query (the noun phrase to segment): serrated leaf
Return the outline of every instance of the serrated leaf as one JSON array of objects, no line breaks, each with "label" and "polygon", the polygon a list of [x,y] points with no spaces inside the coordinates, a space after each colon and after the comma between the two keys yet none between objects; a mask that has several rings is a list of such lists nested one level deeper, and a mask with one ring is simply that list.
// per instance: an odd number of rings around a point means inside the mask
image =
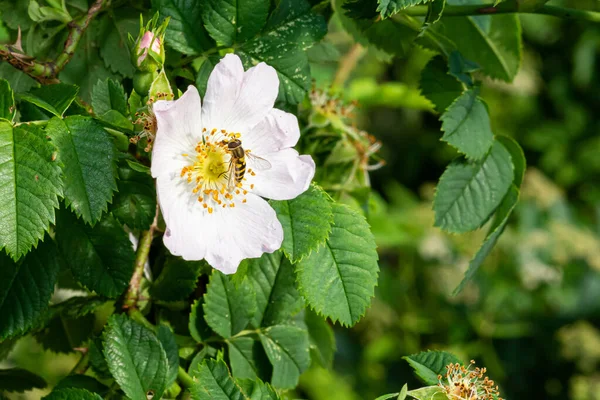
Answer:
[{"label": "serrated leaf", "polygon": [[62,389],[54,390],[53,392],[43,398],[43,400],[102,400],[102,398],[99,394],[91,392],[85,389],[81,388],[64,388]]},{"label": "serrated leaf", "polygon": [[447,73],[448,69],[447,64],[443,57],[437,56],[430,61],[422,71],[420,83],[421,93],[433,103],[437,112],[442,113],[461,95],[463,88],[461,83]]},{"label": "serrated leaf", "polygon": [[188,327],[190,332],[191,337],[198,342],[203,342],[210,337],[213,336],[213,333],[208,325],[205,320],[203,312],[203,302],[201,299],[197,299],[192,305],[190,315]]},{"label": "serrated leaf", "polygon": [[202,22],[201,15],[203,7],[202,3],[195,0],[152,0],[152,6],[160,12],[161,17],[171,17],[166,33],[166,43],[174,49],[184,54],[195,55],[214,47],[214,43],[204,28]]},{"label": "serrated leaf", "polygon": [[97,337],[91,340],[88,348],[89,354],[90,365],[93,371],[98,377],[106,379],[108,378],[112,378],[107,364],[103,354],[103,345],[101,339]]},{"label": "serrated leaf", "polygon": [[466,284],[470,281],[489,254],[497,242],[505,227],[512,212],[518,201],[519,192],[515,185],[512,185],[502,202],[498,207],[493,221],[486,236],[481,246],[471,261],[463,279],[453,292],[453,295],[460,293]]},{"label": "serrated leaf", "polygon": [[323,17],[312,12],[310,5],[304,0],[282,0],[272,13],[265,28],[258,37],[243,44],[237,51],[247,68],[258,62],[266,62],[276,70],[280,81],[279,95],[278,100],[293,104],[300,103],[311,84],[309,63],[305,50],[309,48],[324,36],[327,30],[325,21]]},{"label": "serrated leaf", "polygon": [[14,98],[14,93],[10,86],[9,82],[5,79],[0,79],[0,117],[9,121],[12,122],[15,116],[16,112],[16,108]]},{"label": "serrated leaf", "polygon": [[157,337],[166,353],[168,364],[168,370],[166,384],[167,389],[173,384],[177,378],[179,365],[179,360],[178,347],[173,333],[170,328],[165,325],[160,325],[157,332]]},{"label": "serrated leaf", "polygon": [[92,106],[96,114],[99,115],[103,114],[111,110],[117,111],[123,115],[128,115],[127,108],[127,98],[123,86],[117,81],[109,79],[99,81],[93,86],[92,97]]},{"label": "serrated leaf", "polygon": [[247,276],[251,281],[255,291],[257,308],[252,321],[255,327],[275,325],[289,319],[301,309],[304,303],[296,288],[294,270],[292,265],[282,252],[278,251],[272,254],[265,253],[261,258],[249,260]]},{"label": "serrated leaf", "polygon": [[307,255],[324,242],[330,232],[333,219],[331,204],[326,195],[321,189],[311,185],[309,189],[294,199],[285,201],[271,201],[270,204],[275,209],[278,218],[284,230],[284,240],[282,245],[282,249],[291,261],[295,263]]},{"label": "serrated leaf", "polygon": [[440,375],[445,376],[447,371],[446,369],[446,365],[458,363],[462,365],[462,361],[452,354],[444,351],[426,351],[403,357],[413,369],[416,375],[427,385],[436,385],[438,382],[438,376]]},{"label": "serrated leaf", "polygon": [[[431,28],[453,41],[458,51],[466,58],[476,62],[481,66],[484,73],[488,76],[506,81],[512,81],[516,75],[520,65],[522,44],[521,39],[521,27],[517,15],[499,15],[489,16],[452,17],[444,17]],[[456,1],[448,1],[448,6],[464,4]]]},{"label": "serrated leaf", "polygon": [[301,374],[310,366],[309,341],[307,331],[294,326],[279,325],[264,329],[259,334],[260,339],[264,349],[273,367],[271,382],[274,387],[285,389],[290,389],[295,387]]},{"label": "serrated leaf", "polygon": [[79,91],[78,86],[61,83],[50,85],[45,85],[26,93],[19,95],[20,99],[31,103],[49,112],[58,117],[61,117],[76,97]]},{"label": "serrated leaf", "polygon": [[127,164],[121,163],[118,168],[118,192],[115,194],[110,208],[115,218],[132,229],[141,230],[145,230],[149,228],[153,222],[156,212],[156,190],[154,181],[150,175],[144,172],[140,172],[130,167],[133,163],[128,160]]},{"label": "serrated leaf", "polygon": [[160,399],[167,386],[168,361],[166,353],[158,339],[150,330],[122,315],[112,315],[103,336],[104,355],[111,373],[116,381],[127,396],[133,400],[146,400],[148,392],[152,391],[154,397]]},{"label": "serrated leaf", "polygon": [[100,394],[102,396],[107,395],[109,388],[91,376],[76,374],[74,375],[70,375],[60,380],[54,388],[54,392],[60,389],[66,389],[70,388],[79,389],[83,389]]},{"label": "serrated leaf", "polygon": [[304,319],[309,334],[310,346],[311,360],[317,363],[324,368],[331,368],[333,364],[334,355],[336,348],[335,337],[332,328],[324,318],[318,315],[310,309],[306,309]]},{"label": "serrated leaf", "polygon": [[102,33],[100,39],[100,54],[106,66],[116,73],[129,78],[133,77],[135,69],[131,61],[128,45],[128,35],[131,34],[134,38],[139,31],[139,17],[135,11],[124,15],[125,10],[119,9],[118,15],[107,14],[104,21]]},{"label": "serrated leaf", "polygon": [[[28,75],[21,71],[15,68],[8,63],[5,62],[0,64],[0,75],[9,82],[10,86],[15,93],[22,93],[27,91],[38,84],[36,81]],[[6,13],[2,13],[2,18],[5,19],[7,15]],[[4,4],[0,1],[0,7]]]},{"label": "serrated leaf", "polygon": [[197,281],[202,271],[202,262],[198,261],[186,261],[179,257],[167,256],[162,270],[159,276],[153,283],[150,289],[150,293],[154,299],[166,301],[176,301],[186,299],[192,292],[196,286]]},{"label": "serrated leaf", "polygon": [[47,309],[60,268],[57,251],[54,243],[50,238],[46,238],[45,242],[40,243],[37,249],[31,252],[27,256],[15,263],[6,255],[0,252],[0,314],[2,318],[2,324],[0,324],[0,340],[19,334],[25,333],[32,328]]},{"label": "serrated leaf", "polygon": [[194,374],[198,379],[190,389],[193,400],[245,400],[246,398],[239,387],[230,375],[225,362],[221,359],[210,359],[205,361],[200,365],[199,370]]},{"label": "serrated leaf", "polygon": [[240,336],[242,337],[232,338],[227,342],[229,353],[229,361],[231,366],[232,374],[236,379],[258,379],[256,378],[266,379],[270,376],[271,370],[271,365],[262,346],[260,341],[255,340],[248,336]]},{"label": "serrated leaf", "polygon": [[99,123],[89,117],[79,116],[72,116],[64,119],[54,118],[49,122],[46,131],[58,148],[58,159],[62,167],[64,179],[64,194],[67,205],[88,224],[92,224],[99,220],[112,198],[113,192],[117,189],[116,178],[116,149],[112,139]]},{"label": "serrated leaf", "polygon": [[214,270],[211,276],[204,299],[205,302],[203,306],[206,321],[213,331],[225,338],[231,337],[244,329],[252,319],[256,309],[256,305],[255,294],[249,282],[245,279],[236,286],[232,281],[231,277],[216,270]]},{"label": "serrated leaf", "polygon": [[0,369],[0,388],[7,392],[17,392],[21,393],[36,388],[43,389],[48,385],[43,378],[27,370],[20,368],[12,368],[8,369]]},{"label": "serrated leaf", "polygon": [[224,0],[207,0],[202,7],[202,17],[204,25],[211,36],[220,44],[226,46],[231,46],[235,43],[240,43],[251,38],[262,30],[266,23],[269,12],[270,0],[236,0],[232,1]]},{"label": "serrated leaf", "polygon": [[436,190],[433,207],[435,214],[435,226],[439,227],[448,232],[461,233],[467,232],[478,228],[485,222],[500,203],[511,186],[513,179],[513,167],[510,154],[499,142],[494,142],[490,151],[486,157],[479,161],[470,162],[463,159],[458,159],[452,162],[443,174]]},{"label": "serrated leaf", "polygon": [[9,122],[0,120],[0,202],[2,206],[0,210],[0,245],[15,261],[31,249],[42,238],[50,223],[55,223],[55,208],[58,208],[58,196],[62,195],[59,164],[52,160],[54,148],[45,137],[44,133],[41,129],[34,125],[23,124],[13,128]]},{"label": "serrated leaf", "polygon": [[331,233],[325,244],[298,263],[296,271],[300,290],[309,305],[320,314],[324,315],[345,325],[354,325],[364,314],[374,294],[379,268],[377,262],[378,258],[374,238],[364,217],[355,210],[343,205],[334,203],[332,208],[334,217],[334,222]]},{"label": "serrated leaf", "polygon": [[237,381],[243,393],[251,400],[276,400],[281,399],[277,393],[270,385],[265,383],[260,380],[243,379]]},{"label": "serrated leaf", "polygon": [[127,287],[133,271],[133,263],[135,256],[129,237],[124,231],[121,225],[111,216],[107,215],[92,228],[77,220],[73,214],[63,210],[59,214],[56,230],[56,238],[62,254],[76,279],[87,288],[108,297],[118,297]]},{"label": "serrated leaf", "polygon": [[430,386],[408,391],[406,394],[417,400],[450,400],[445,393],[442,388],[436,385],[432,385],[434,386]]},{"label": "serrated leaf", "polygon": [[494,138],[487,109],[484,102],[478,97],[478,90],[470,89],[462,93],[447,109],[441,116],[443,135],[442,139],[451,145],[471,159],[478,160],[485,156],[492,145]]},{"label": "serrated leaf", "polygon": [[378,0],[378,5],[377,12],[379,12],[382,18],[388,18],[406,8],[430,1],[431,0]]}]

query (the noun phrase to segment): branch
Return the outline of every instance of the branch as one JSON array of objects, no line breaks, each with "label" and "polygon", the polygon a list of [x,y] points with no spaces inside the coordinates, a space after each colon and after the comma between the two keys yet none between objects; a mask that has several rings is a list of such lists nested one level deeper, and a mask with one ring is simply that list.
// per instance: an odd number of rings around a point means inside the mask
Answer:
[{"label": "branch", "polygon": [[57,56],[55,60],[42,63],[35,60],[36,59],[23,53],[20,43],[20,32],[16,45],[0,45],[0,57],[17,69],[21,70],[42,84],[58,83],[57,76],[64,68],[72,58],[79,43],[91,20],[98,14],[102,7],[105,0],[96,0],[85,15],[73,20],[68,24],[69,28],[69,33],[64,45],[63,51]]}]

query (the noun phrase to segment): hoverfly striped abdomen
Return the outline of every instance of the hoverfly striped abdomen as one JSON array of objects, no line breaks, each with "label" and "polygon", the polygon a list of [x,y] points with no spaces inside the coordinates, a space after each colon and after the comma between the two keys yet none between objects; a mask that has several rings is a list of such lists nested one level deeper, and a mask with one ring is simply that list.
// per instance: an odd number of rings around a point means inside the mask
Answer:
[{"label": "hoverfly striped abdomen", "polygon": [[241,145],[241,140],[236,139],[228,143],[228,149],[231,153],[231,162],[234,164],[232,173],[234,173],[235,177],[235,182],[238,183],[242,182],[245,174],[246,168],[245,154],[244,150]]}]

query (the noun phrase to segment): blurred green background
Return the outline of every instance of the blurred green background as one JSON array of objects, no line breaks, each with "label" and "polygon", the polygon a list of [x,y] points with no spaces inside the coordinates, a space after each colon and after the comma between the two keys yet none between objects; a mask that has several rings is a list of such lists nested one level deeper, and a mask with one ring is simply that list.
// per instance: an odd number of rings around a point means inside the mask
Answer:
[{"label": "blurred green background", "polygon": [[[421,69],[434,54],[415,46],[406,59],[394,60],[379,52],[357,46],[333,17],[326,40],[309,51],[316,88],[325,89],[333,80],[344,99],[360,101],[353,122],[383,143],[380,153],[387,166],[371,173],[371,182],[377,193],[368,200],[368,217],[379,246],[381,273],[375,299],[365,318],[351,330],[336,326],[337,351],[333,371],[313,368],[303,375],[300,386],[291,398],[326,399],[372,399],[384,393],[399,391],[405,382],[413,389],[419,386],[403,357],[426,349],[446,349],[466,360],[475,359],[500,386],[503,399],[600,399],[600,273],[600,117],[600,88],[597,63],[600,44],[600,27],[541,16],[523,16],[522,21],[524,37],[524,54],[521,71],[512,85],[483,79],[482,96],[489,105],[494,133],[514,137],[526,151],[528,168],[520,203],[498,245],[474,279],[458,297],[450,296],[484,237],[485,229],[468,235],[448,235],[433,227],[431,204],[435,183],[455,153],[441,141],[440,124],[428,101],[419,95],[418,89]],[[57,358],[31,338],[24,339],[14,348],[4,365],[18,364],[44,376],[52,386],[76,364],[78,355],[62,355]],[[15,394],[11,398],[39,398],[42,392],[30,392],[27,396]]]}]

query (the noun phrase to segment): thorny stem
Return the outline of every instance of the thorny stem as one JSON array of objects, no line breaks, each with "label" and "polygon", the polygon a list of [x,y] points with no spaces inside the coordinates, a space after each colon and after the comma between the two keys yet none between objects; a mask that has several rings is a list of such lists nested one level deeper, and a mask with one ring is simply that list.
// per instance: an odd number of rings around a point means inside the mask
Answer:
[{"label": "thorny stem", "polygon": [[366,53],[366,49],[360,44],[356,42],[351,48],[344,56],[340,61],[333,83],[334,86],[343,86],[356,66],[360,60],[364,55]]},{"label": "thorny stem", "polygon": [[58,83],[57,76],[64,68],[72,58],[79,43],[91,20],[98,14],[102,7],[105,0],[96,0],[85,15],[71,21],[68,25],[70,30],[64,45],[63,51],[57,56],[55,60],[46,62],[40,62],[22,52],[18,47],[20,44],[18,40],[17,46],[12,45],[4,45],[0,44],[0,57],[17,69],[21,70],[42,84],[47,84]]},{"label": "thorny stem", "polygon": [[139,299],[140,289],[141,284],[144,271],[144,267],[147,262],[153,238],[154,232],[157,228],[157,222],[159,209],[157,205],[155,217],[153,222],[148,231],[143,231],[138,244],[134,266],[134,271],[130,281],[129,287],[124,301],[123,308],[132,311],[137,309],[137,303]]},{"label": "thorny stem", "polygon": [[[443,16],[467,16],[486,15],[516,13],[525,13],[546,15],[550,15],[567,19],[574,19],[585,20],[593,22],[600,22],[600,13],[592,11],[545,5],[538,8],[530,9],[519,9],[519,2],[502,2],[494,6],[494,3],[485,4],[463,5],[446,5],[443,12]],[[413,16],[426,16],[428,12],[428,6],[424,5],[420,5],[404,9],[401,14]]]}]

